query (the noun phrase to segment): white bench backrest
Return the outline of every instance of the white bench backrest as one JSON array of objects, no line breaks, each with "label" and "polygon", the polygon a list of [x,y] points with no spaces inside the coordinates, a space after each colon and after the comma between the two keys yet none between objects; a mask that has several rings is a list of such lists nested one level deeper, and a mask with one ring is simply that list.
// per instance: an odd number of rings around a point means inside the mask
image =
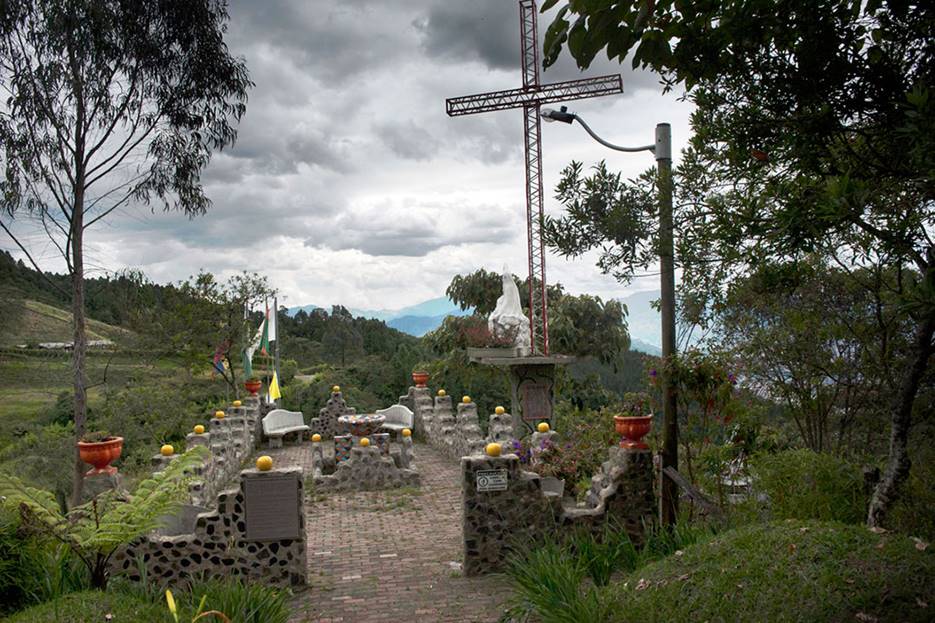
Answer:
[{"label": "white bench backrest", "polygon": [[286,428],[304,425],[304,418],[302,412],[294,412],[282,409],[276,409],[269,412],[262,420],[263,430],[265,435]]},{"label": "white bench backrest", "polygon": [[385,416],[385,424],[392,424],[403,425],[407,427],[412,428],[414,420],[414,414],[410,409],[403,405],[396,404],[385,409],[376,411],[376,413]]}]

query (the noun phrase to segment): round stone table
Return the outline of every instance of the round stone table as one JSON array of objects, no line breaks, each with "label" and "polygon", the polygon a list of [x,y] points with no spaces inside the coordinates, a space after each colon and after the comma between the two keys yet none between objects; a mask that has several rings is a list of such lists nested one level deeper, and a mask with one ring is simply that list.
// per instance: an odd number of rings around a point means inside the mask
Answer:
[{"label": "round stone table", "polygon": [[338,424],[342,426],[348,434],[358,437],[364,437],[379,432],[385,420],[385,416],[380,414],[349,414],[340,416],[337,419]]}]

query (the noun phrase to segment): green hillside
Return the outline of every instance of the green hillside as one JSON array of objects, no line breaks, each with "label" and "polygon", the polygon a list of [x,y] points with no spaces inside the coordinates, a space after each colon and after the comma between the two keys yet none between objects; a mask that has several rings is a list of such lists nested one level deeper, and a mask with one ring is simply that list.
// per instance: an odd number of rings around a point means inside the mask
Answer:
[{"label": "green hillside", "polygon": [[[13,347],[21,345],[33,346],[43,342],[70,342],[72,338],[71,312],[48,304],[26,299],[11,299],[4,302],[1,309],[4,321],[0,330],[0,347]],[[118,342],[129,335],[128,331],[89,318],[87,324],[89,340],[107,340]]]}]

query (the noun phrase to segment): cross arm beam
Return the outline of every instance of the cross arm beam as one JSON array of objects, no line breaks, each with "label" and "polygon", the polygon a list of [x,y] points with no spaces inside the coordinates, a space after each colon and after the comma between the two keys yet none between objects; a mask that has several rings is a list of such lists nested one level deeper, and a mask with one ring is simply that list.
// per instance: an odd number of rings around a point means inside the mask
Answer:
[{"label": "cross arm beam", "polygon": [[535,89],[512,89],[446,99],[446,111],[449,116],[458,116],[507,109],[594,97],[623,92],[622,81],[620,74],[615,74],[591,78],[554,83],[541,86]]}]

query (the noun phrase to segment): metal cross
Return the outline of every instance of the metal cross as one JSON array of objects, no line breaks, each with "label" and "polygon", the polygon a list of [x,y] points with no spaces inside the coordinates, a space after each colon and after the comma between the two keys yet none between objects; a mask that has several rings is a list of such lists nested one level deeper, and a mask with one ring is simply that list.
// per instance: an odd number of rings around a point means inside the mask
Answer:
[{"label": "metal cross", "polygon": [[446,99],[446,108],[448,116],[457,116],[522,107],[524,112],[528,249],[530,342],[535,354],[549,355],[547,291],[545,251],[541,235],[543,211],[541,152],[540,106],[544,104],[614,94],[622,92],[622,80],[619,74],[540,85],[539,78],[538,43],[535,0],[519,0],[523,88],[492,92]]}]

